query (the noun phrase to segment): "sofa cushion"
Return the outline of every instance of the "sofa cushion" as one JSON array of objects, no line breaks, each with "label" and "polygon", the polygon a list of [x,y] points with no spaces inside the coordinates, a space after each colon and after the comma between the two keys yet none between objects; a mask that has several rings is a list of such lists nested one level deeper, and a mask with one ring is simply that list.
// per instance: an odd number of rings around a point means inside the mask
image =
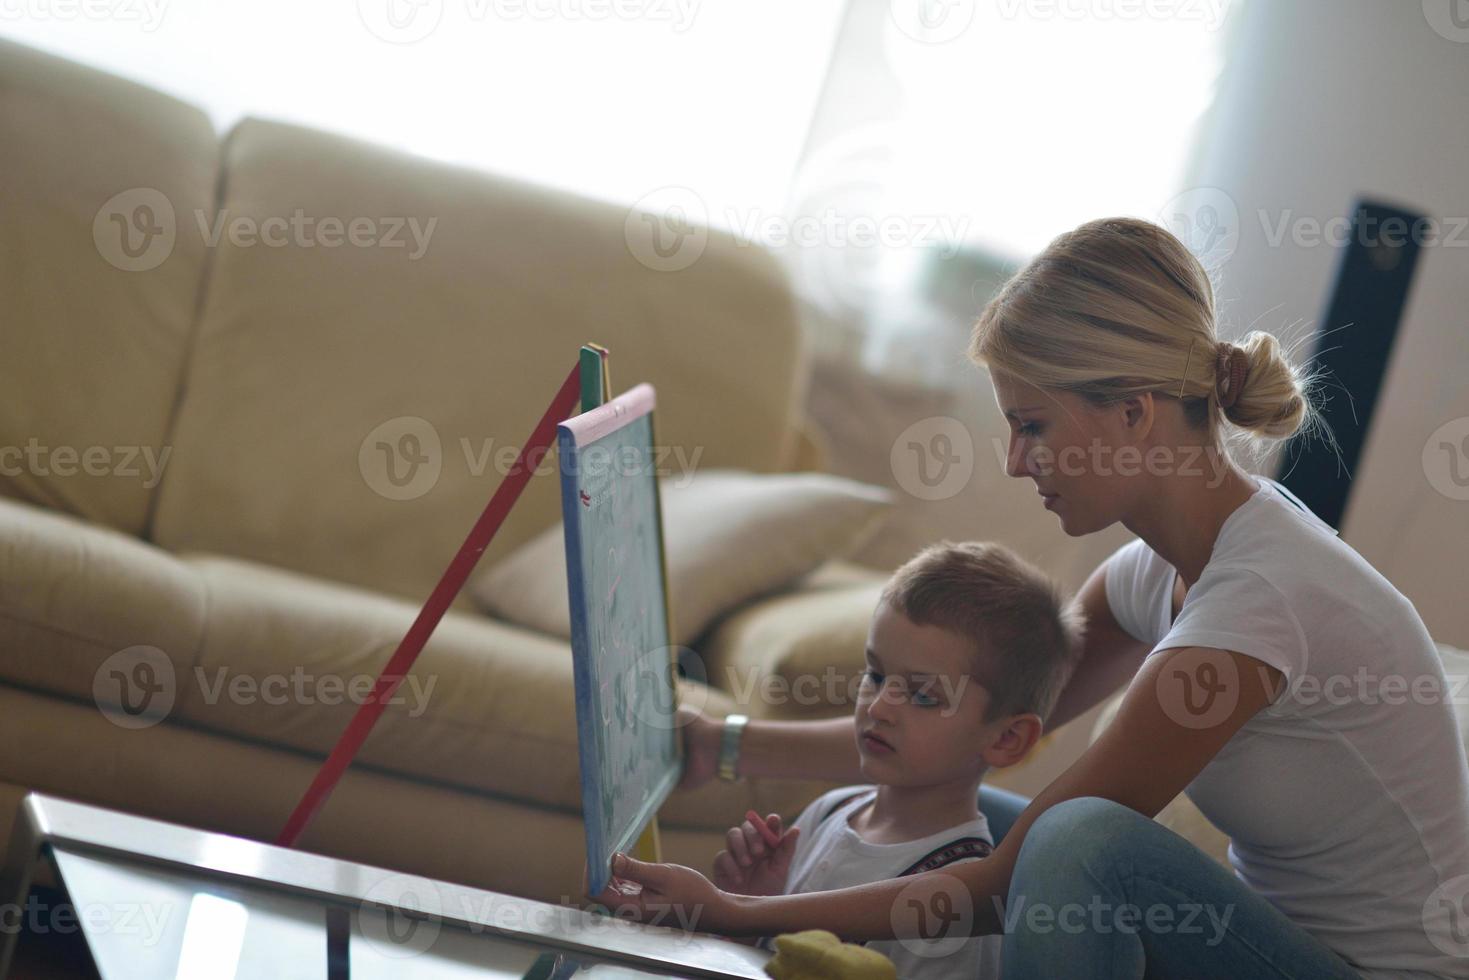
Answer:
[{"label": "sofa cushion", "polygon": [[[194,573],[172,556],[129,535],[30,504],[0,498],[0,683],[29,687],[91,703],[95,702],[124,728],[158,721],[172,709],[175,689],[170,682],[190,669],[200,646],[206,613],[205,591]],[[136,718],[122,709],[124,702],[138,710]]]},{"label": "sofa cushion", "polygon": [[159,479],[169,464],[170,429],[208,250],[198,236],[188,234],[197,214],[212,214],[217,171],[217,136],[204,112],[152,90],[9,42],[0,43],[0,274],[3,278],[4,357],[0,357],[0,387],[7,407],[0,415],[0,493],[137,534],[144,532]]},{"label": "sofa cushion", "polygon": [[[860,547],[890,507],[890,494],[884,489],[825,474],[754,474],[736,471],[701,471],[687,480],[664,479],[659,483],[674,642],[686,646],[725,611],[792,583],[827,562]],[[560,521],[471,582],[470,590],[478,604],[490,615],[559,637],[570,638],[564,530]]]},{"label": "sofa cushion", "polygon": [[865,667],[864,655],[869,624],[887,577],[870,571],[840,577],[815,576],[800,588],[737,611],[718,623],[697,649],[697,658],[685,667],[691,675],[707,677],[709,683],[729,693],[740,711],[757,718],[819,717],[851,712],[856,686]]},{"label": "sofa cushion", "polygon": [[[769,471],[781,468],[796,450],[798,399],[806,365],[793,303],[778,266],[765,251],[711,231],[696,262],[675,272],[642,265],[628,246],[629,209],[415,158],[324,133],[248,119],[227,138],[221,227],[156,522],[156,540],[173,550],[233,555],[420,600],[432,587],[588,340],[608,346],[614,390],[647,380],[659,389],[658,441],[673,474],[695,465]],[[492,562],[559,518],[559,489],[548,461],[485,555]],[[271,220],[270,245],[251,233]],[[361,229],[354,244],[345,237],[355,220]]]}]

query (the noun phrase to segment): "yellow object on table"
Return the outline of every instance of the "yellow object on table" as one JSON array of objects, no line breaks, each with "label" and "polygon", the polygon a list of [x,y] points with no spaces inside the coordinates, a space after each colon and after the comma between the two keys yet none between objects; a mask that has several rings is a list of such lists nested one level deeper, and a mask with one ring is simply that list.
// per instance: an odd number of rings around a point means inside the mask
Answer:
[{"label": "yellow object on table", "polygon": [[880,953],[859,945],[842,943],[835,934],[822,930],[809,930],[778,936],[774,940],[776,955],[765,966],[766,972],[776,980],[897,980],[896,969],[892,961]]}]

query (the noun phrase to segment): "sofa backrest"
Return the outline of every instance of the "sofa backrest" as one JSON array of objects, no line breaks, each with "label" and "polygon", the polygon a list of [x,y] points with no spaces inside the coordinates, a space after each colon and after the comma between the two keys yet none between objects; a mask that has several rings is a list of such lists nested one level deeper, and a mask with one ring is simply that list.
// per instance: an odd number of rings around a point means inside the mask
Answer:
[{"label": "sofa backrest", "polygon": [[[235,555],[417,598],[425,596],[501,479],[504,466],[546,408],[586,340],[608,346],[614,392],[648,380],[659,392],[658,435],[673,474],[690,464],[768,471],[788,466],[796,447],[799,394],[806,369],[792,298],[773,258],[712,230],[695,262],[677,271],[660,271],[629,248],[629,209],[423,160],[324,133],[247,119],[224,140],[219,223],[205,228],[180,225],[180,237],[209,239],[210,266],[154,526],[154,540],[169,549]],[[551,465],[529,488],[485,558],[487,563],[559,518],[558,484]]]},{"label": "sofa backrest", "polygon": [[178,396],[206,255],[202,241],[173,233],[175,217],[212,208],[217,172],[218,136],[202,111],[152,90],[13,43],[0,41],[0,352],[0,493],[129,532],[144,534],[168,457],[168,430]]}]

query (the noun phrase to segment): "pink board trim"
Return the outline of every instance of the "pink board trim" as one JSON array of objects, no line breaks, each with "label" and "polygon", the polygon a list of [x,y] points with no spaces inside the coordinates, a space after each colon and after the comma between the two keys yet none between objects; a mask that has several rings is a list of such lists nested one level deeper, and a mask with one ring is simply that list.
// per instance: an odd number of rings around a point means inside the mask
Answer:
[{"label": "pink board trim", "polygon": [[642,383],[597,408],[566,420],[559,425],[571,434],[575,445],[579,448],[597,440],[654,411],[656,400],[654,389],[650,384]]}]

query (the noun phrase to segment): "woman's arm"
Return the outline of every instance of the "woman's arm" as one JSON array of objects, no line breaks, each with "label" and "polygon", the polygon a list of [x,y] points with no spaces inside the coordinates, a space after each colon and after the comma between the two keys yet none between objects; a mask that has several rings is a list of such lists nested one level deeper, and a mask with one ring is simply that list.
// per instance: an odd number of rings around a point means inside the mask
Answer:
[{"label": "woman's arm", "polygon": [[[740,739],[738,774],[768,779],[826,779],[853,783],[862,779],[851,716],[814,721],[750,721]],[[1049,731],[1085,713],[1127,683],[1150,652],[1148,646],[1120,627],[1106,598],[1106,560],[1093,572],[1077,596],[1085,620],[1080,659],[1045,725]],[[684,732],[685,765],[681,787],[690,790],[713,779],[720,752],[720,734],[723,721],[689,708],[679,708],[679,720]]]},{"label": "woman's arm", "polygon": [[[740,777],[805,778],[849,782],[861,781],[853,717],[847,715],[837,718],[809,721],[750,721],[742,732],[736,770]],[[717,768],[723,721],[688,707],[680,707],[679,722],[684,731],[685,765],[680,787],[688,790],[713,779]]]},{"label": "woman's arm", "polygon": [[1149,651],[1149,647],[1123,630],[1112,613],[1106,596],[1105,579],[1107,564],[1105,560],[1088,578],[1077,598],[1083,617],[1083,647],[1076,668],[1046,722],[1046,730],[1052,731],[1083,714],[1119,689],[1135,675]]},{"label": "woman's arm", "polygon": [[[693,921],[692,928],[735,935],[767,935],[812,928],[827,929],[851,941],[919,934],[919,927],[941,919],[977,935],[1003,930],[1003,905],[1020,848],[1030,827],[1046,809],[1068,799],[1095,795],[1118,802],[1151,817],[1183,790],[1249,718],[1274,700],[1283,676],[1278,670],[1243,654],[1203,648],[1182,648],[1162,653],[1143,666],[1131,684],[1113,723],[1080,758],[1032,801],[990,857],[928,873],[836,891],[758,898],[727,895],[691,869],[668,865],[650,865],[620,857],[613,867],[616,877],[642,885],[641,895],[607,892],[597,900],[638,910],[645,919],[670,924]],[[953,906],[955,888],[968,891],[970,913],[957,922],[943,914]]]},{"label": "woman's arm", "polygon": [[[805,778],[854,782],[861,778],[852,717],[843,717],[814,721],[750,721],[742,734],[737,770],[739,776],[771,778]],[[1105,592],[1106,561],[1089,576],[1077,599],[1084,617],[1083,648],[1078,662],[1045,727],[1051,731],[1082,714],[1122,687],[1137,671],[1150,648],[1123,630],[1112,614]],[[723,721],[687,707],[680,709],[679,721],[684,730],[685,768],[680,786],[689,790],[715,777]]]}]

